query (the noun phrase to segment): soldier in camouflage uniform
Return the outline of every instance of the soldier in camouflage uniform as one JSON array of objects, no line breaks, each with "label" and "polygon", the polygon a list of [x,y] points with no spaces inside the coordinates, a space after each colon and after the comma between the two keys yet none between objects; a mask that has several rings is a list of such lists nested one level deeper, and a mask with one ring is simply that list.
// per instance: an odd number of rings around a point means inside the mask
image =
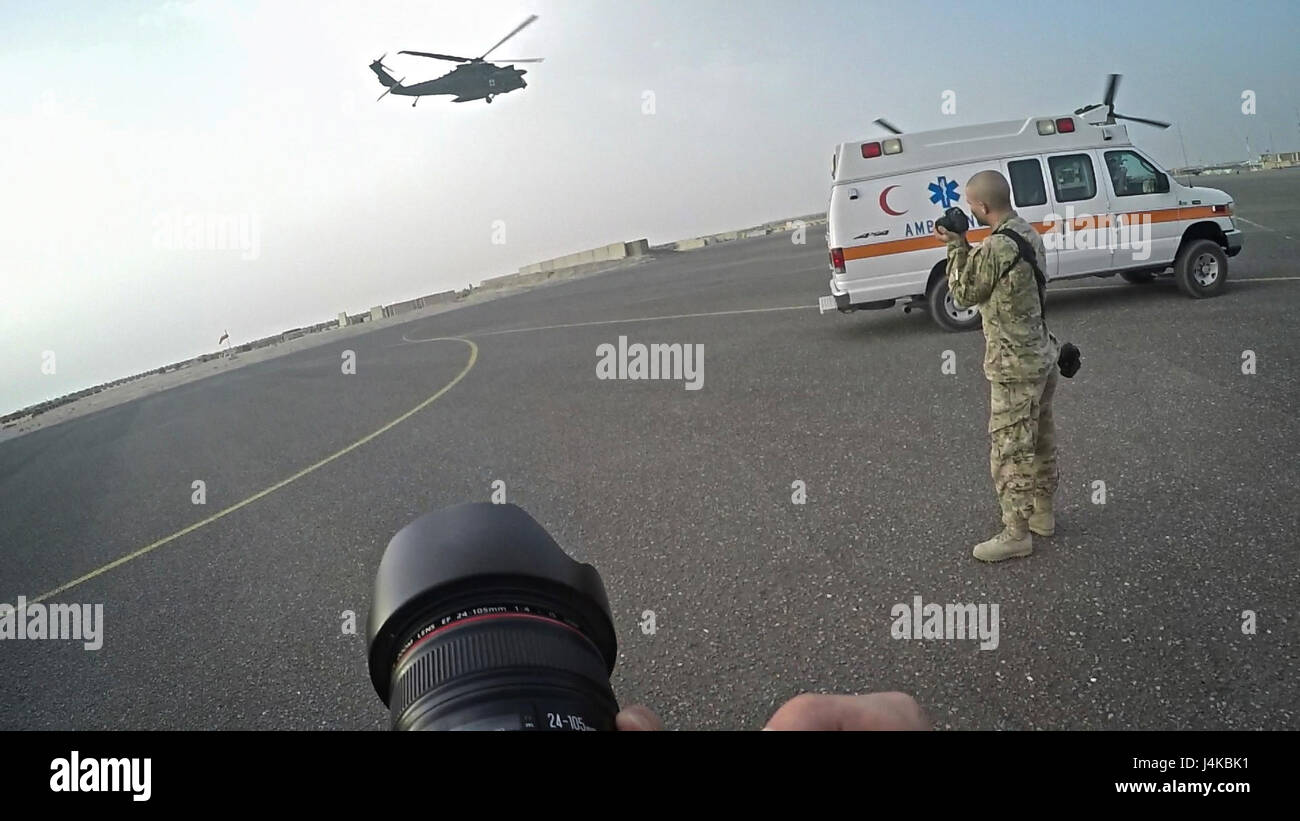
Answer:
[{"label": "soldier in camouflage uniform", "polygon": [[[1032,554],[1032,533],[1049,537],[1054,531],[1053,497],[1058,483],[1052,401],[1056,386],[1059,345],[1044,324],[1037,281],[1029,262],[1017,259],[1017,245],[1007,237],[990,235],[979,247],[972,249],[965,237],[936,227],[936,232],[948,245],[948,284],[954,300],[962,306],[978,306],[986,339],[985,374],[991,384],[990,465],[1004,525],[1002,532],[974,548],[974,557],[988,562]],[[1008,228],[1022,235],[1033,248],[1041,271],[1047,260],[1044,244],[1036,229],[1012,210],[1008,182],[998,171],[980,171],[966,186],[968,208],[991,232]]]}]

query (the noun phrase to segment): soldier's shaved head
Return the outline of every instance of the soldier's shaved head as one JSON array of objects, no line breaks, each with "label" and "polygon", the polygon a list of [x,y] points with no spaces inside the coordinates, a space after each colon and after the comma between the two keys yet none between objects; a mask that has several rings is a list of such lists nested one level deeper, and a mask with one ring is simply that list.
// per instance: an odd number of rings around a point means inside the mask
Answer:
[{"label": "soldier's shaved head", "polygon": [[1002,218],[1011,212],[1010,187],[1004,176],[996,170],[985,170],[977,173],[970,178],[966,186],[967,201],[971,212],[979,224],[993,227]]},{"label": "soldier's shaved head", "polygon": [[995,170],[986,170],[977,173],[971,177],[967,184],[968,198],[977,199],[994,211],[1009,210],[1011,206],[1010,195],[1010,186],[1001,173]]}]

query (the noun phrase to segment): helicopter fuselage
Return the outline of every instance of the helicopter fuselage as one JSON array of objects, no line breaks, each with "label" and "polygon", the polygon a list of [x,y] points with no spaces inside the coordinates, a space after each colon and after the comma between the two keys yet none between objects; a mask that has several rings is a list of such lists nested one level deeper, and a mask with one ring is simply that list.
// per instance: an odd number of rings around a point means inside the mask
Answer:
[{"label": "helicopter fuselage", "polygon": [[455,103],[479,99],[489,100],[494,96],[527,87],[522,77],[525,71],[511,66],[500,66],[489,63],[471,63],[458,66],[447,74],[432,80],[411,84],[401,84],[376,65],[371,66],[382,84],[388,86],[392,95],[419,97],[423,96],[450,95],[455,97]]}]

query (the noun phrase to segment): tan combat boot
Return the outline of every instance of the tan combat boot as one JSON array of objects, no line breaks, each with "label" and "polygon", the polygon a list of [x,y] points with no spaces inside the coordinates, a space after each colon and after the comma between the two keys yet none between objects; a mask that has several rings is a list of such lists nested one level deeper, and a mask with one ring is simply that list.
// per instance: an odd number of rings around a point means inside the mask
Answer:
[{"label": "tan combat boot", "polygon": [[1006,559],[1029,556],[1032,552],[1032,536],[1022,520],[1019,527],[1006,526],[1002,532],[990,539],[975,546],[973,553],[974,557],[984,562],[998,562]]},{"label": "tan combat boot", "polygon": [[1048,538],[1054,534],[1055,526],[1053,499],[1049,496],[1036,496],[1034,500],[1034,511],[1028,521],[1028,527],[1034,534]]}]

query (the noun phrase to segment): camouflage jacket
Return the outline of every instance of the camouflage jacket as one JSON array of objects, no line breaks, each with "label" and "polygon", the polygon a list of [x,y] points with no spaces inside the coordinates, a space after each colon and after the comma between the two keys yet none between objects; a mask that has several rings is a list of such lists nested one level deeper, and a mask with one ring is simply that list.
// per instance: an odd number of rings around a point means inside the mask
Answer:
[{"label": "camouflage jacket", "polygon": [[[996,382],[1035,382],[1045,378],[1051,367],[1055,366],[1058,353],[1058,342],[1047,330],[1042,316],[1036,279],[1030,264],[1023,259],[1003,277],[1017,253],[1017,245],[1010,239],[991,235],[980,246],[972,248],[963,237],[950,236],[948,243],[948,285],[958,305],[979,307],[986,341],[984,371],[988,380]],[[1025,237],[1036,252],[1040,270],[1048,259],[1043,241],[1032,226],[1013,211],[991,230],[1010,228]]]}]

